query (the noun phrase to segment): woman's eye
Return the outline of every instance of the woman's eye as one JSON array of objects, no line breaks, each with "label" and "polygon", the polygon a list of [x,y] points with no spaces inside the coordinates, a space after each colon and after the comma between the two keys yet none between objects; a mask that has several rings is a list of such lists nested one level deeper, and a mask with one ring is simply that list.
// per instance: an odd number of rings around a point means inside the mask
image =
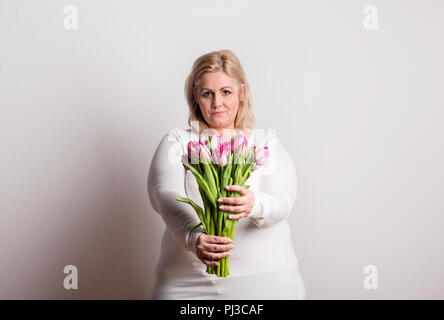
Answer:
[{"label": "woman's eye", "polygon": [[[204,97],[208,97],[208,95],[212,95],[212,93],[210,92],[205,92],[201,95]],[[224,90],[223,93],[224,91],[224,95],[228,95],[232,93],[228,90]]]}]

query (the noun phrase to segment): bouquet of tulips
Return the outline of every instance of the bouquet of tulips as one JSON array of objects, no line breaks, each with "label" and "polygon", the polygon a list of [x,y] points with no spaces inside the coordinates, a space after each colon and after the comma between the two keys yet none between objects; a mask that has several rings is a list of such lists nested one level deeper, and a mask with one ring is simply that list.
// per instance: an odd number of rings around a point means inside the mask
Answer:
[{"label": "bouquet of tulips", "polygon": [[[235,185],[244,186],[248,190],[249,186],[245,184],[250,176],[251,172],[256,170],[265,163],[269,156],[268,147],[258,148],[254,145],[248,148],[248,142],[244,131],[240,131],[240,134],[231,137],[230,141],[222,142],[222,136],[214,135],[200,136],[198,141],[189,141],[188,146],[188,154],[183,155],[182,162],[186,169],[191,171],[196,179],[204,208],[202,208],[190,199],[180,197],[175,200],[190,204],[198,215],[200,222],[195,228],[202,225],[206,234],[234,238],[235,227],[237,220],[231,220],[226,217],[232,213],[220,210],[217,203],[218,197],[240,197],[240,193],[225,190],[226,185]],[[228,257],[219,260],[218,266],[207,266],[207,273],[215,274],[219,277],[226,277],[230,274]]]}]

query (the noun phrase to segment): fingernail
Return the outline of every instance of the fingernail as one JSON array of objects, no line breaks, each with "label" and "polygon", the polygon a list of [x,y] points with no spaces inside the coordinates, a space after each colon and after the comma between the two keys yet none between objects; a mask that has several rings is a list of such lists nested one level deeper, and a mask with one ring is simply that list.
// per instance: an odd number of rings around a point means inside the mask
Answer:
[{"label": "fingernail", "polygon": [[222,202],[222,199],[218,199],[218,202]]}]

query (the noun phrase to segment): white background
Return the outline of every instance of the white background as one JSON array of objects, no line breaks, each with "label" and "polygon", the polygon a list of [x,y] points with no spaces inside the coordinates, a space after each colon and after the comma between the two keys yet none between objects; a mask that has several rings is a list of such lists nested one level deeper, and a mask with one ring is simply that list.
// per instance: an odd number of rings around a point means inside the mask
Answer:
[{"label": "white background", "polygon": [[[150,205],[147,193],[147,175],[152,156],[162,136],[172,128],[187,127],[188,108],[183,93],[185,79],[196,57],[213,50],[229,49],[238,54],[251,86],[256,128],[275,128],[296,165],[299,189],[297,203],[289,219],[295,249],[309,299],[444,299],[443,209],[444,171],[443,135],[444,105],[444,2],[440,1],[206,1],[0,1],[0,299],[146,299],[150,294],[164,223]],[[63,289],[63,267],[72,264],[79,270],[77,291]],[[378,270],[378,290],[368,290],[363,287],[365,265],[375,265]],[[378,30],[364,29],[364,7],[370,3],[378,9]],[[78,8],[78,30],[64,29],[64,7],[71,4]]]}]

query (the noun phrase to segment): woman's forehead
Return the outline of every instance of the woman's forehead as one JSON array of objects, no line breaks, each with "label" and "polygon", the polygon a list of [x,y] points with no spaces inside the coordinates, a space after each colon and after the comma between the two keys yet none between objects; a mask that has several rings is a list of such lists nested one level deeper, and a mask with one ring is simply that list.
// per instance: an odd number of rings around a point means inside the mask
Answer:
[{"label": "woman's forehead", "polygon": [[230,86],[232,87],[236,85],[237,83],[236,79],[230,76],[223,72],[213,72],[209,73],[205,73],[201,78],[201,87],[203,88],[220,89],[226,86]]}]

